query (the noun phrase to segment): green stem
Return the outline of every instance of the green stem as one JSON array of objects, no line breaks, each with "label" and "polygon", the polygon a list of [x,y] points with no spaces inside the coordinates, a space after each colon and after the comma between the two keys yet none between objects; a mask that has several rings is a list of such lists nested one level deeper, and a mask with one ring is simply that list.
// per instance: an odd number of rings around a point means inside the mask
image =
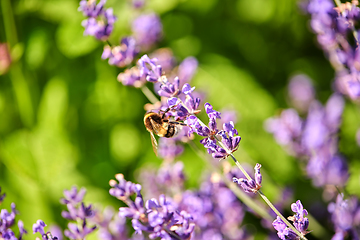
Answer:
[{"label": "green stem", "polygon": [[[275,207],[265,195],[259,190],[257,192],[263,199],[268,205],[275,213],[275,214],[281,218],[286,225],[290,228],[302,239],[307,240],[302,233],[301,233],[290,223],[287,220]],[[233,160],[238,167],[246,177],[248,180],[252,180],[252,178],[250,177],[242,166],[233,155],[231,151],[215,136],[215,138],[221,147],[226,150],[226,151]]]},{"label": "green stem", "polygon": [[220,177],[221,175],[222,180],[226,185],[235,195],[241,201],[248,207],[253,210],[263,218],[269,220],[267,221],[272,221],[273,217],[264,209],[251,198],[240,189],[236,184],[231,181],[221,172],[220,171],[218,167],[214,166],[212,159],[209,159],[209,155],[205,154],[195,145],[193,141],[190,141],[189,144],[190,146],[193,150],[201,159],[205,160],[204,162],[210,167],[211,171],[217,173]]},{"label": "green stem", "polygon": [[[33,125],[33,121],[34,115],[32,103],[31,95],[29,87],[22,70],[21,62],[13,62],[10,71],[10,77],[14,90],[20,116],[22,121],[25,126],[30,127]],[[6,38],[10,48],[10,52],[18,43],[17,32],[12,9],[11,4],[9,0],[1,0],[2,12]]]},{"label": "green stem", "polygon": [[5,33],[8,44],[9,42],[10,49],[16,45],[18,41],[17,35],[15,22],[13,17],[13,13],[11,5],[10,0],[1,0],[1,4],[2,12],[4,23]]},{"label": "green stem", "polygon": [[306,240],[308,239],[301,233],[290,223],[287,220],[276,208],[264,194],[260,190],[256,192],[263,198],[263,199],[268,205],[275,213],[276,215],[280,217],[282,221],[298,235],[301,239]]},{"label": "green stem", "polygon": [[159,103],[159,101],[155,95],[154,95],[152,91],[150,91],[148,87],[144,85],[140,88],[143,93],[148,99],[152,104],[156,104],[158,101]]}]

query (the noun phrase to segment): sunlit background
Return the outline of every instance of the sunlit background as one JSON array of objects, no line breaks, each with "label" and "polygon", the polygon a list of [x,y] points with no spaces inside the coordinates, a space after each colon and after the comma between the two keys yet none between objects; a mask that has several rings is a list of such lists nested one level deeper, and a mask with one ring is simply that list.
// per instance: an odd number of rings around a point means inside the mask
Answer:
[{"label": "sunlit background", "polygon": [[[116,78],[121,69],[111,66],[101,59],[103,44],[90,36],[84,36],[81,22],[84,18],[78,10],[78,0],[1,0],[0,41],[10,44],[13,62],[7,73],[0,75],[0,187],[7,196],[1,207],[9,209],[11,202],[15,202],[20,213],[19,218],[23,220],[31,235],[25,239],[32,239],[31,226],[39,219],[65,227],[66,222],[60,214],[64,208],[59,202],[64,190],[73,186],[86,187],[87,191],[85,202],[92,203],[99,207],[111,205],[117,208],[121,205],[119,201],[109,195],[109,181],[117,173],[123,173],[127,179],[141,183],[138,173],[140,168],[157,168],[162,160],[156,157],[152,149],[149,135],[143,124],[144,106],[148,101],[138,89],[121,85]],[[279,113],[281,109],[288,107],[287,85],[292,75],[305,72],[312,79],[316,89],[318,99],[325,102],[332,93],[333,70],[320,49],[316,47],[315,37],[308,27],[308,17],[303,10],[301,1],[288,0],[149,0],[145,8],[159,14],[163,24],[164,37],[159,46],[171,48],[178,61],[193,55],[199,60],[199,68],[191,84],[206,96],[202,104],[209,101],[216,110],[231,109],[237,112],[238,122],[236,126],[242,139],[241,146],[235,155],[242,162],[247,162],[251,167],[257,162],[262,164],[264,173],[263,190],[271,199],[277,199],[280,189],[285,186],[293,187],[296,200],[300,198],[305,206],[322,199],[322,190],[313,187],[303,170],[301,163],[286,153],[264,129],[264,120]],[[352,173],[347,188],[347,192],[359,195],[360,151],[355,142],[355,133],[360,124],[360,117],[354,104],[348,101],[346,105],[340,141],[340,151],[346,155]],[[117,43],[121,37],[130,33],[130,22],[133,17],[129,2],[122,0],[108,0],[105,6],[113,8],[118,18],[110,42]],[[185,152],[180,158],[185,164],[189,188],[196,187],[205,161],[197,157],[190,147],[186,145]],[[249,216],[249,221],[259,226],[258,220]],[[257,239],[263,239],[264,235],[258,234]],[[196,145],[201,138],[195,138]]]}]

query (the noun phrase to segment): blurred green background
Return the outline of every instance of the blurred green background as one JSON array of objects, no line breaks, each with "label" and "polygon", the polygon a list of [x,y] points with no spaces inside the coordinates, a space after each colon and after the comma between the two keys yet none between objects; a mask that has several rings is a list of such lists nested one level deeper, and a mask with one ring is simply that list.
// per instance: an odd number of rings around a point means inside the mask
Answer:
[{"label": "blurred green background", "polygon": [[[15,202],[28,231],[38,218],[49,224],[56,222],[65,225],[59,214],[63,208],[59,203],[64,189],[69,189],[74,185],[87,187],[86,202],[99,203],[103,206],[110,204],[117,208],[120,203],[108,194],[108,181],[121,171],[128,180],[137,181],[137,169],[160,165],[161,160],[156,158],[152,150],[149,136],[143,125],[144,105],[148,101],[139,90],[119,84],[115,78],[121,70],[100,59],[103,44],[88,36],[84,37],[81,22],[84,18],[78,10],[78,0],[1,0],[0,42],[6,42],[10,45],[13,62],[8,72],[0,77],[0,185],[7,196],[2,208],[9,208],[11,202]],[[322,190],[313,188],[298,161],[287,155],[263,129],[263,120],[279,113],[279,109],[287,107],[286,86],[291,76],[297,73],[307,73],[314,81],[318,98],[324,102],[332,92],[331,87],[334,72],[322,52],[316,46],[315,37],[308,28],[308,16],[301,11],[301,3],[294,0],[149,0],[145,8],[159,13],[163,23],[164,37],[160,47],[170,47],[179,61],[188,56],[195,56],[199,62],[199,69],[192,83],[198,91],[206,93],[206,100],[217,110],[228,108],[236,110],[239,116],[237,128],[242,139],[240,150],[235,154],[240,161],[248,162],[252,165],[258,162],[263,165],[264,177],[264,192],[272,199],[276,199],[280,186],[296,186],[295,194],[305,205],[309,202],[321,199]],[[360,118],[356,106],[347,101],[341,138],[340,148],[348,158],[352,174],[347,189],[350,193],[359,194],[359,149],[355,143],[355,131],[359,126]],[[108,0],[106,7],[112,7],[118,18],[110,42],[117,43],[121,37],[130,33],[130,22],[133,16],[129,2],[120,0]],[[180,159],[184,161],[190,187],[196,186],[199,169],[205,168],[203,163],[188,146]]]}]

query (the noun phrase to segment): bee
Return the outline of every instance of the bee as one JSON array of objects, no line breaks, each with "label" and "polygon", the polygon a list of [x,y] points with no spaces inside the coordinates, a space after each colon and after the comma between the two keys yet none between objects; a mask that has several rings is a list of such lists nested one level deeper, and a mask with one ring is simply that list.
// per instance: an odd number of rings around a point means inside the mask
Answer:
[{"label": "bee", "polygon": [[187,125],[181,122],[176,121],[172,121],[166,118],[165,114],[171,109],[168,109],[162,114],[154,112],[149,112],[145,114],[144,119],[144,124],[146,128],[150,133],[152,146],[155,153],[157,155],[158,144],[157,142],[154,134],[155,134],[160,137],[172,138],[172,137],[176,136],[179,131],[179,126],[187,126]]}]

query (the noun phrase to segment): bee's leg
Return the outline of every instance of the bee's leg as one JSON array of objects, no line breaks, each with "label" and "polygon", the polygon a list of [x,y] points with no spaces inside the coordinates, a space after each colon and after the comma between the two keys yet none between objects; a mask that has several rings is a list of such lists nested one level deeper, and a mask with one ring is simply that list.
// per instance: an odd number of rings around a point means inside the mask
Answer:
[{"label": "bee's leg", "polygon": [[170,107],[165,110],[166,111],[160,110],[160,112],[163,112],[162,117],[162,119],[164,119],[167,112],[168,112],[172,109]]},{"label": "bee's leg", "polygon": [[170,121],[166,120],[166,122],[167,122],[178,125],[185,126],[189,126],[187,124],[180,122],[174,121]]}]

